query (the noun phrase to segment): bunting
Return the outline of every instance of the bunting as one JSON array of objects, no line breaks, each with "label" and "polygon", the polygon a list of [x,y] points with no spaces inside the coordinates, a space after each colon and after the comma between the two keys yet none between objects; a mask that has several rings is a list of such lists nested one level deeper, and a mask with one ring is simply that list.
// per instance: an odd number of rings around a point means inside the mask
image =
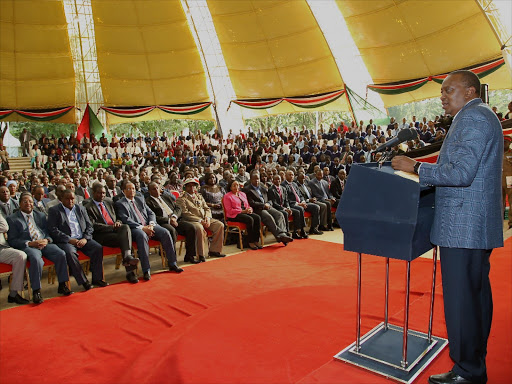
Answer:
[{"label": "bunting", "polygon": [[206,102],[204,103],[198,103],[182,105],[164,106],[134,107],[100,107],[106,112],[119,117],[130,118],[134,118],[146,115],[155,109],[155,108],[167,113],[171,114],[182,115],[190,115],[199,113],[203,111],[210,106],[213,102]]},{"label": "bunting", "polygon": [[295,106],[302,108],[319,108],[336,100],[345,93],[345,89],[332,92],[309,96],[288,97],[271,99],[245,100],[233,100],[234,103],[242,107],[252,109],[266,109],[274,107],[285,101]]},{"label": "bunting", "polygon": [[49,121],[57,119],[67,114],[70,110],[75,107],[71,106],[70,107],[48,110],[25,110],[27,111],[19,110],[0,110],[0,119],[2,119],[12,114],[12,113],[16,113],[21,116],[30,120],[43,122],[44,121]]},{"label": "bunting", "polygon": [[[426,84],[427,82],[432,81],[441,84],[448,75],[448,73],[419,79],[400,82],[376,85],[378,84],[367,85],[367,88],[381,94],[391,95],[395,95],[416,90]],[[463,69],[469,70],[476,74],[481,78],[482,78],[494,72],[500,68],[505,64],[504,58],[500,58],[494,60]]]}]

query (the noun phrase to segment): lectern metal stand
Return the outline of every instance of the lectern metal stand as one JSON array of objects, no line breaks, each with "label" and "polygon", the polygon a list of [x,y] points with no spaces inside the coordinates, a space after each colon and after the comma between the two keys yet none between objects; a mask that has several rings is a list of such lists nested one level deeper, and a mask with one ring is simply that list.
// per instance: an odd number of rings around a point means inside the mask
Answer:
[{"label": "lectern metal stand", "polygon": [[[435,189],[427,186],[422,186],[416,181],[396,173],[388,162],[381,165],[371,163],[353,166],[336,212],[336,217],[344,234],[344,250],[358,253],[356,336],[355,342],[338,353],[335,358],[358,366],[403,383],[411,383],[442,350],[447,344],[447,340],[432,335],[437,258],[437,246],[433,252],[433,265],[429,320],[427,334],[409,328],[410,284],[410,262],[433,248],[429,235],[434,216]],[[361,335],[361,311],[362,253],[386,258],[385,296],[384,321],[364,335]],[[402,326],[389,324],[389,258],[403,260],[406,264],[404,319]],[[376,191],[375,185],[386,186]]]}]

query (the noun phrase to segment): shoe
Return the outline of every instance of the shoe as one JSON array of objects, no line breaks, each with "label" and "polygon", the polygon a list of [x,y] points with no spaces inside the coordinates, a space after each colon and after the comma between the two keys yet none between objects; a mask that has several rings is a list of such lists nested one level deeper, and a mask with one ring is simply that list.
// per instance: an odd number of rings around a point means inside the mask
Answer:
[{"label": "shoe", "polygon": [[[61,283],[63,284],[59,284],[58,291],[59,294],[63,294],[64,296],[68,296],[72,294],[73,293],[68,287],[65,283]],[[84,284],[85,286],[85,283]]]},{"label": "shoe", "polygon": [[319,231],[326,231],[328,230],[327,227],[326,227],[322,225],[321,224],[318,228]]},{"label": "shoe", "polygon": [[139,282],[138,278],[137,277],[134,272],[131,272],[126,275],[126,277],[127,281],[132,284],[135,284]]},{"label": "shoe", "polygon": [[145,281],[149,281],[151,278],[150,272],[148,271],[147,271],[143,273],[143,278]]},{"label": "shoe", "polygon": [[254,244],[259,248],[257,249],[263,249],[263,246],[257,243]]},{"label": "shoe", "polygon": [[105,287],[109,285],[109,283],[108,283],[103,280],[98,280],[100,281],[92,281],[92,285],[93,285],[97,287]]},{"label": "shoe", "polygon": [[226,255],[219,252],[215,252],[211,251],[210,253],[209,251],[209,256],[211,257],[215,257],[219,258],[227,256]]},{"label": "shoe", "polygon": [[205,262],[206,261],[204,256],[200,256],[198,257],[200,262]]},{"label": "shoe", "polygon": [[8,296],[8,303],[14,303],[22,305],[24,304],[28,304],[29,302],[29,300],[25,299],[22,297],[17,293],[14,297]]},{"label": "shoe", "polygon": [[179,267],[176,265],[172,265],[169,267],[169,271],[177,273],[179,273],[183,272],[183,269]]},{"label": "shoe", "polygon": [[132,256],[132,255],[128,255],[130,256],[125,257],[122,262],[123,266],[134,266],[138,265],[139,261],[139,259]]},{"label": "shoe", "polygon": [[92,287],[91,283],[89,281],[85,281],[82,285],[83,286],[85,291],[87,291],[91,289]]},{"label": "shoe", "polygon": [[300,232],[300,235],[302,239],[308,239],[309,237],[305,231],[304,230],[303,228]]},{"label": "shoe", "polygon": [[284,243],[282,244],[288,245],[286,244],[293,241],[293,239],[287,236],[280,236],[278,239],[278,241]]},{"label": "shoe", "polygon": [[255,245],[249,245],[248,247],[252,250],[258,250],[259,248]]},{"label": "shoe", "polygon": [[317,229],[310,229],[309,234],[310,235],[322,235],[323,233],[323,232]]},{"label": "shoe", "polygon": [[39,291],[37,292],[33,292],[33,302],[36,304],[40,304],[44,302],[44,301],[40,292]]},{"label": "shoe", "polygon": [[200,261],[194,258],[196,257],[193,256],[185,256],[184,261],[185,262],[187,262],[192,264],[196,264],[200,263]]},{"label": "shoe", "polygon": [[334,231],[334,228],[331,226],[330,225],[327,229],[327,231]]},{"label": "shoe", "polygon": [[294,231],[292,235],[292,239],[301,239],[301,236],[298,235],[296,231]]},{"label": "shoe", "polygon": [[428,380],[429,384],[470,384],[474,382],[467,380],[451,371],[449,372],[437,375],[430,376]]}]

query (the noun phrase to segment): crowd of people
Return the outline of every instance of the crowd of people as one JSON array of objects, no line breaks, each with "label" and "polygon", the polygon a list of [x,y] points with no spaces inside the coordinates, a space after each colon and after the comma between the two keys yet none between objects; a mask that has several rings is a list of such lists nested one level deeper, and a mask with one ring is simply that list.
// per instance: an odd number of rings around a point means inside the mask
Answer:
[{"label": "crowd of people", "polygon": [[[288,128],[265,132],[249,129],[243,133],[235,134],[231,131],[222,139],[219,134],[178,134],[113,135],[109,141],[104,133],[101,137],[48,137],[44,134],[26,151],[32,161],[32,171],[11,172],[4,160],[0,180],[0,231],[7,237],[0,236],[0,262],[13,265],[13,273],[8,301],[19,304],[28,303],[18,293],[23,290],[25,264],[29,261],[29,277],[35,303],[42,303],[41,280],[45,257],[55,265],[59,294],[70,295],[69,274],[85,289],[108,286],[103,274],[103,246],[120,248],[128,282],[135,284],[139,281],[136,272],[140,263],[143,280],[150,280],[149,239],[161,242],[170,272],[183,273],[176,259],[176,244],[178,235],[185,237],[185,262],[196,264],[205,261],[207,257],[222,257],[226,222],[239,222],[245,224],[247,231],[244,241],[251,250],[262,249],[262,228],[269,231],[277,242],[285,246],[290,242],[333,230],[336,223],[333,216],[353,164],[378,161],[382,153],[375,150],[403,129],[415,128],[418,132],[418,139],[389,149],[392,153],[403,153],[442,140],[450,124],[442,117],[419,121],[413,116],[410,122],[404,118],[400,124],[392,118],[389,125],[381,127],[372,122],[332,125],[327,129]],[[90,282],[81,267],[78,250],[89,258],[92,277]],[[134,257],[132,244],[136,244],[138,258]]]}]

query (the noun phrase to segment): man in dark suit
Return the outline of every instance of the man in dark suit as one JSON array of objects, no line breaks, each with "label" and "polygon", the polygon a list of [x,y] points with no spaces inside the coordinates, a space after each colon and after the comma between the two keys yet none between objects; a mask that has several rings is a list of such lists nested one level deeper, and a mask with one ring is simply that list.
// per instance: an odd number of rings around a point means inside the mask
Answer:
[{"label": "man in dark suit", "polygon": [[63,192],[61,203],[49,209],[48,216],[48,227],[54,241],[66,254],[68,266],[78,285],[82,285],[86,291],[91,288],[91,284],[85,275],[78,259],[78,249],[90,258],[90,262],[92,274],[92,284],[98,287],[104,287],[108,285],[103,279],[103,250],[101,245],[92,238],[93,228],[85,208],[81,205],[75,204],[75,193],[69,189]]},{"label": "man in dark suit", "polygon": [[174,244],[176,244],[177,234],[185,236],[186,253],[184,261],[196,264],[201,261],[195,259],[196,253],[196,237],[202,234],[196,233],[195,226],[188,221],[180,220],[181,216],[181,208],[176,202],[176,198],[172,195],[162,194],[160,185],[155,182],[151,182],[148,188],[150,196],[146,200],[148,207],[155,213],[157,223],[169,231],[173,239]]},{"label": "man in dark suit", "polygon": [[429,384],[452,384],[487,383],[486,365],[487,343],[491,327],[493,307],[490,279],[490,256],[494,248],[503,247],[503,218],[501,198],[501,180],[503,149],[503,133],[501,125],[494,112],[480,98],[481,85],[478,76],[471,71],[461,70],[450,73],[443,82],[441,89],[441,103],[446,113],[454,118],[442,145],[436,164],[418,162],[405,156],[398,156],[392,159],[392,168],[418,174],[420,184],[436,186],[434,219],[430,235],[431,242],[440,247],[444,308],[450,355],[454,363],[452,370],[443,374],[430,376]]},{"label": "man in dark suit", "polygon": [[272,185],[268,191],[268,200],[274,208],[284,214],[287,227],[289,233],[289,216],[292,215],[293,219],[293,225],[294,229],[292,233],[292,239],[298,239],[306,238],[308,237],[304,230],[305,225],[304,212],[301,207],[299,208],[295,207],[291,209],[288,199],[287,194],[285,189],[281,187],[281,177],[277,174],[272,177]]},{"label": "man in dark suit", "polygon": [[143,199],[136,197],[136,192],[135,185],[131,182],[127,182],[124,187],[123,193],[124,197],[115,202],[115,207],[118,217],[124,224],[128,224],[131,230],[133,238],[137,245],[138,253],[141,263],[144,280],[150,280],[149,247],[148,242],[151,237],[161,242],[167,258],[170,272],[183,273],[183,269],[179,268],[176,262],[176,257],[175,248],[170,233],[165,229],[156,223],[156,216],[149,208]]},{"label": "man in dark suit", "polygon": [[34,210],[36,210],[43,213],[47,216],[48,216],[48,204],[51,200],[47,198],[44,197],[44,188],[41,186],[34,186],[32,189],[32,194],[34,201]]},{"label": "man in dark suit", "polygon": [[92,186],[92,198],[87,201],[84,205],[88,214],[93,227],[93,239],[103,246],[114,247],[120,247],[123,257],[123,264],[127,273],[126,277],[129,282],[133,284],[138,283],[138,279],[135,273],[139,260],[133,257],[131,252],[132,242],[132,238],[131,231],[128,225],[122,223],[116,216],[113,203],[111,199],[105,198],[105,189],[101,183],[97,182]]},{"label": "man in dark suit", "polygon": [[332,182],[330,186],[330,191],[334,197],[335,198],[339,200],[340,199],[344,189],[345,185],[346,176],[346,172],[344,169],[340,169],[338,172],[337,176]]},{"label": "man in dark suit", "polygon": [[269,229],[276,239],[277,242],[281,242],[286,245],[293,240],[287,233],[287,227],[284,215],[271,206],[268,200],[267,189],[262,185],[260,185],[260,179],[259,172],[254,171],[251,175],[250,182],[243,190],[246,194],[250,206],[253,208],[254,212],[260,216],[263,223]]},{"label": "man in dark suit", "polygon": [[332,219],[330,214],[328,214],[327,208],[326,204],[318,200],[314,197],[310,187],[307,184],[304,172],[299,172],[297,176],[297,180],[296,184],[306,203],[310,203],[314,204],[318,206],[320,211],[320,224],[318,228],[318,232],[313,234],[323,234],[322,231],[331,226]]},{"label": "man in dark suit", "polygon": [[11,197],[9,189],[5,186],[1,186],[0,189],[0,214],[1,214],[5,217],[7,217],[12,214],[17,210],[19,209],[19,204],[13,199]]},{"label": "man in dark suit", "polygon": [[[329,190],[329,186],[327,181],[323,179],[323,172],[320,168],[315,171],[315,177],[307,184],[311,189],[313,196],[319,201],[327,205],[327,212],[328,216],[331,216],[331,207],[336,207],[339,200],[335,199],[331,192]],[[330,223],[326,230],[332,231],[332,219],[328,219],[328,223]]]},{"label": "man in dark suit", "polygon": [[318,228],[320,221],[320,207],[315,204],[310,202],[306,202],[306,198],[302,194],[298,186],[294,181],[294,173],[291,169],[285,172],[285,179],[281,185],[286,192],[290,206],[291,208],[300,209],[304,212],[305,211],[311,213],[311,226],[308,234],[314,234],[316,235],[323,234]]},{"label": "man in dark suit", "polygon": [[83,176],[80,179],[80,184],[75,190],[77,196],[81,196],[84,200],[86,200],[92,197],[92,191],[90,187],[88,185],[88,181],[87,177]]},{"label": "man in dark suit", "polygon": [[43,256],[54,263],[59,284],[58,289],[58,293],[68,296],[72,293],[67,286],[69,278],[65,252],[53,243],[52,245],[52,239],[49,235],[47,230],[48,226],[46,217],[43,213],[33,210],[33,197],[28,193],[23,193],[20,198],[20,210],[6,218],[9,226],[8,235],[8,243],[14,248],[24,251],[27,255],[28,261],[30,262],[29,271],[30,280],[33,291],[33,302],[39,304],[44,302],[40,291],[41,287],[41,279],[44,262],[42,258]]},{"label": "man in dark suit", "polygon": [[121,194],[121,190],[117,185],[117,181],[114,175],[108,175],[106,179],[106,197],[113,199],[116,196]]}]

